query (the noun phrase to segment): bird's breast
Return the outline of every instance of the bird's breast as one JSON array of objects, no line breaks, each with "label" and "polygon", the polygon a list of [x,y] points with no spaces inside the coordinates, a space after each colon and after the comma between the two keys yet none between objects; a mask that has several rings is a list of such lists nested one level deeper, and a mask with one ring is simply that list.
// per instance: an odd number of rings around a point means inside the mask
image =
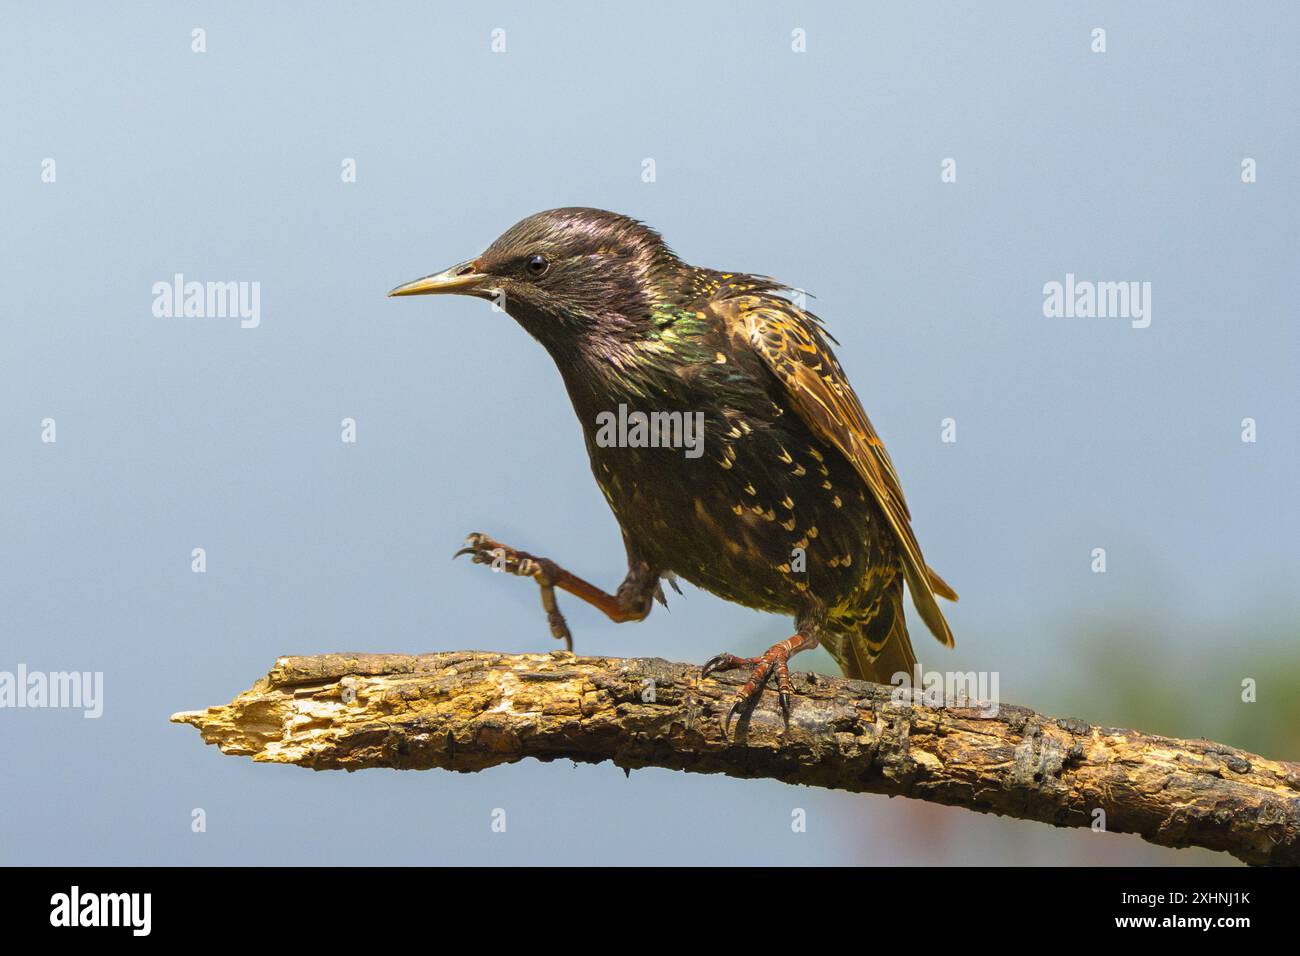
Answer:
[{"label": "bird's breast", "polygon": [[854,598],[865,579],[892,578],[893,556],[882,520],[856,472],[841,456],[818,441],[795,415],[764,398],[745,410],[705,400],[694,407],[687,401],[668,408],[640,407],[624,400],[585,428],[594,476],[625,533],[650,562],[726,599],[761,609],[795,612],[815,604],[830,607]]}]

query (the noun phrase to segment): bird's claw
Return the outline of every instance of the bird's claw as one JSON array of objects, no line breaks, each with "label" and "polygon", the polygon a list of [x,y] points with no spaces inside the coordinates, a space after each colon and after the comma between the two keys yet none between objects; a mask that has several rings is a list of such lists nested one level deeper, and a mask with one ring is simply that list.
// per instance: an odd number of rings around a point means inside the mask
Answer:
[{"label": "bird's claw", "polygon": [[470,555],[473,563],[484,563],[483,552],[489,550],[482,546],[491,540],[484,535],[477,533],[472,533],[464,540],[464,546],[455,552],[452,557],[453,561],[464,555]]},{"label": "bird's claw", "polygon": [[566,651],[573,653],[573,639],[564,616],[557,610],[547,612],[549,630],[554,639],[564,642]]},{"label": "bird's claw", "polygon": [[743,698],[738,694],[730,706],[725,713],[723,721],[723,735],[724,739],[729,739],[730,733],[730,725],[733,718],[743,702]]},{"label": "bird's claw", "polygon": [[703,665],[701,672],[701,677],[707,677],[720,670],[726,670],[753,665],[757,659],[751,659],[741,658],[728,653],[722,653],[715,656]]},{"label": "bird's claw", "polygon": [[737,693],[721,720],[724,738],[730,738],[730,726],[738,711],[757,702],[765,685],[774,673],[777,678],[777,694],[785,729],[789,731],[792,699],[792,691],[788,669],[788,655],[777,647],[756,658],[743,658],[727,653],[717,655],[706,662],[701,671],[701,676],[706,678],[717,671],[748,667],[753,668],[750,678]]},{"label": "bird's claw", "polygon": [[779,705],[782,711],[785,730],[789,730],[790,722],[792,690],[788,666],[788,656],[786,657],[779,657],[776,661],[774,668],[777,680]]},{"label": "bird's claw", "polygon": [[520,574],[521,554],[503,545],[484,534],[475,532],[468,535],[465,540],[464,546],[453,555],[453,560],[468,554],[474,564],[491,564],[494,571],[507,571]]},{"label": "bird's claw", "polygon": [[464,555],[469,555],[473,563],[490,565],[494,571],[511,573],[519,576],[537,578],[540,583],[548,584],[542,579],[548,576],[546,567],[550,562],[506,546],[483,534],[475,532],[467,536],[464,546],[453,555],[453,560]]}]

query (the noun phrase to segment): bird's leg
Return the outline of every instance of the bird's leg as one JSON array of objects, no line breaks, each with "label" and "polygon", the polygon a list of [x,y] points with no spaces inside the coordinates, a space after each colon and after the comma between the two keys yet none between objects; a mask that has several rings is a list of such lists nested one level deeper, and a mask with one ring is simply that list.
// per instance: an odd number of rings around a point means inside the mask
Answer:
[{"label": "bird's leg", "polygon": [[702,670],[702,678],[718,671],[747,667],[752,668],[750,676],[723,717],[724,737],[728,736],[731,721],[738,710],[756,701],[767,681],[775,674],[777,681],[779,701],[787,728],[789,723],[791,687],[788,664],[789,658],[800,651],[814,648],[819,645],[813,628],[802,626],[795,635],[773,646],[761,655],[753,658],[743,658],[727,653],[720,654],[707,661]]},{"label": "bird's leg", "polygon": [[661,596],[658,574],[642,562],[631,562],[627,576],[612,595],[560,567],[552,561],[508,547],[481,533],[472,533],[466,538],[465,546],[453,557],[468,554],[474,563],[490,565],[495,570],[533,578],[539,585],[542,603],[552,635],[559,640],[565,640],[567,650],[572,650],[572,636],[557,603],[555,592],[556,587],[580,598],[599,610],[616,623],[642,620],[649,614],[654,597]]}]

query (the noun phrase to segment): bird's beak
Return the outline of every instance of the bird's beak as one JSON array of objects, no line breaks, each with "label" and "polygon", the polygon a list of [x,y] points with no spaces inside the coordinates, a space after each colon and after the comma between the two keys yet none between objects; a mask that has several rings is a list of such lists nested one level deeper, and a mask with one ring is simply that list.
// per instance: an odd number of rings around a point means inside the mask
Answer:
[{"label": "bird's beak", "polygon": [[476,260],[471,260],[456,265],[442,272],[417,279],[394,288],[388,293],[388,297],[436,294],[473,294],[482,289],[482,284],[490,277],[479,271]]}]

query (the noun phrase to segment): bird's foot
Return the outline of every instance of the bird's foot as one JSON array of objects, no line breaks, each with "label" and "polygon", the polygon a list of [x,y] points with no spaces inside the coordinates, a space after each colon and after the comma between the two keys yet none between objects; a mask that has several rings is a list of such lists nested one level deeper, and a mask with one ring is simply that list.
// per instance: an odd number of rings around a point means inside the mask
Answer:
[{"label": "bird's foot", "polygon": [[797,635],[770,648],[759,657],[743,658],[727,653],[720,654],[707,661],[702,670],[702,678],[718,671],[748,667],[752,669],[748,680],[741,688],[722,718],[723,738],[729,737],[730,723],[738,711],[747,710],[755,704],[765,685],[772,677],[776,677],[779,701],[786,729],[789,724],[792,691],[788,664],[789,656],[809,645],[801,635]]},{"label": "bird's foot", "polygon": [[557,603],[555,593],[555,583],[560,570],[554,562],[508,547],[481,533],[474,532],[468,536],[463,547],[453,555],[453,559],[468,554],[473,563],[488,565],[495,571],[533,578],[539,585],[542,603],[552,636],[565,642],[567,650],[572,651],[573,646],[571,633]]}]

